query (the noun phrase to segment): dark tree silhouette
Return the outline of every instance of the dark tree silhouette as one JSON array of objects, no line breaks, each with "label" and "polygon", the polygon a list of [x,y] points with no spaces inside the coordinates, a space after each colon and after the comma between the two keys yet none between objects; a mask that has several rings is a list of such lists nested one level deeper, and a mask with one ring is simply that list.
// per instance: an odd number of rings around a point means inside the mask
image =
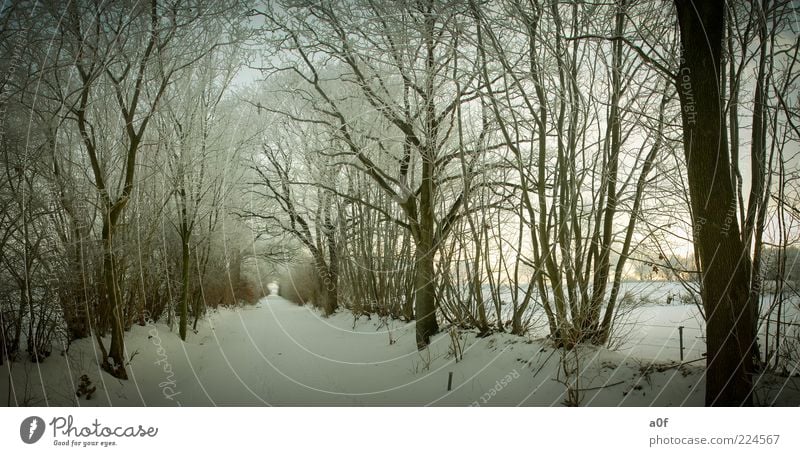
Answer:
[{"label": "dark tree silhouette", "polygon": [[706,406],[728,406],[751,405],[752,380],[750,376],[752,369],[751,347],[754,342],[753,323],[754,307],[749,298],[749,253],[741,241],[739,224],[735,215],[736,203],[732,179],[721,87],[721,50],[724,33],[725,2],[721,0],[706,1],[676,0],[682,50],[678,82],[682,113],[683,135],[695,241],[699,255],[702,279],[702,296],[707,318]]}]

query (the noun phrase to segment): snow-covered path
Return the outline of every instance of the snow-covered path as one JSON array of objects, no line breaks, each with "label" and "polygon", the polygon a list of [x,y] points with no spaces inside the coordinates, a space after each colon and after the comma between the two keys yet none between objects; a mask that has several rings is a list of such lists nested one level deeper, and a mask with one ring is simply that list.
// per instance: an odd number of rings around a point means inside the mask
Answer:
[{"label": "snow-covered path", "polygon": [[[531,390],[531,379],[521,380],[520,375],[524,368],[520,351],[526,352],[525,359],[545,361],[547,352],[533,354],[533,345],[509,336],[481,339],[464,336],[464,360],[457,363],[450,353],[451,339],[448,333],[439,334],[427,352],[420,353],[416,350],[413,323],[390,322],[391,331],[378,319],[361,317],[355,326],[352,315],[344,313],[325,319],[309,307],[299,307],[278,297],[268,297],[255,306],[222,312],[212,317],[211,323],[185,345],[173,341],[164,351],[174,373],[175,389],[181,393],[173,398],[182,404],[205,405],[467,405],[496,389],[494,396],[485,396],[487,404],[519,404]],[[133,371],[147,404],[167,405],[170,401],[161,392],[149,362],[135,361]],[[510,379],[500,392],[496,382],[508,375]],[[452,392],[447,391],[448,375],[453,371]],[[167,333],[161,340],[161,346],[167,347],[164,338],[174,339],[174,335]],[[546,399],[542,405],[553,403],[552,390]],[[159,361],[158,351],[153,345],[154,363]],[[149,348],[145,346],[138,348],[142,354]]]},{"label": "snow-covered path", "polygon": [[[125,336],[130,364],[128,381],[118,381],[99,370],[91,340],[81,340],[71,346],[68,356],[53,356],[40,365],[21,363],[14,364],[12,396],[22,405],[124,405],[137,406],[342,405],[561,405],[565,400],[566,382],[559,353],[543,342],[502,334],[479,338],[470,332],[459,335],[464,357],[456,363],[450,334],[446,331],[436,337],[427,352],[416,351],[413,323],[389,322],[389,329],[381,319],[361,317],[357,321],[346,311],[325,319],[309,307],[300,307],[278,297],[265,297],[255,306],[221,310],[210,315],[184,343],[163,324],[136,326]],[[648,368],[649,362],[634,359],[622,353],[589,347],[582,349],[580,372],[581,405],[600,406],[703,405],[703,385],[700,366],[675,367],[664,364]],[[75,392],[82,374],[87,374],[97,390],[91,400],[76,399]],[[9,376],[3,375],[0,390],[5,403]],[[797,390],[783,388],[795,400]],[[451,390],[446,389],[452,371]]]}]

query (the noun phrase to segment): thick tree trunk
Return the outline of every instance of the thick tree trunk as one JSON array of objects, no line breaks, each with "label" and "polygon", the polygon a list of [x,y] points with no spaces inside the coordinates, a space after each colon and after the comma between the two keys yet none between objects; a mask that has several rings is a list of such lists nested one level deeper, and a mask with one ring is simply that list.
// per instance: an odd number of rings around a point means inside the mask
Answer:
[{"label": "thick tree trunk", "polygon": [[748,284],[750,261],[749,254],[741,241],[736,213],[736,199],[730,173],[731,168],[727,141],[720,83],[720,59],[726,3],[720,0],[700,2],[689,0],[675,0],[681,36],[682,56],[678,80],[684,135],[684,141],[695,241],[699,255],[702,275],[702,296],[707,319],[706,406],[736,406],[752,404],[751,349],[754,339]]},{"label": "thick tree trunk", "polygon": [[[90,327],[88,307],[86,300],[87,293],[85,289],[83,278],[79,276],[75,278],[73,284],[69,289],[69,304],[74,307],[70,311],[67,319],[66,319],[71,340],[75,340],[87,337],[90,332]],[[79,271],[79,275],[85,273],[84,269],[83,242],[83,237],[80,230],[76,227],[72,229],[75,236],[75,244],[73,261],[74,271]]]},{"label": "thick tree trunk", "polygon": [[435,335],[439,330],[436,318],[436,287],[434,263],[435,246],[434,241],[433,192],[433,184],[430,172],[431,164],[425,163],[423,167],[423,181],[420,194],[418,223],[416,232],[415,292],[416,336],[417,346],[420,351],[429,345],[431,336]]},{"label": "thick tree trunk", "polygon": [[319,289],[317,305],[321,306],[325,315],[329,316],[336,312],[338,308],[338,271],[329,264],[322,258],[317,257],[315,260],[315,266],[319,274]]},{"label": "thick tree trunk", "polygon": [[[116,378],[127,379],[127,375],[125,367],[124,346],[124,334],[119,292],[116,268],[116,261],[113,250],[113,233],[115,229],[113,221],[105,220],[102,232],[103,256],[103,274],[106,292],[106,301],[108,312],[110,316],[111,334],[111,342],[107,358],[103,360],[103,368]],[[108,212],[112,212],[109,207]]]},{"label": "thick tree trunk", "polygon": [[430,342],[430,338],[439,331],[436,315],[435,282],[434,277],[434,269],[432,245],[428,243],[422,242],[417,245],[416,265],[415,274],[415,303],[416,325],[416,339],[418,349],[423,350]]}]

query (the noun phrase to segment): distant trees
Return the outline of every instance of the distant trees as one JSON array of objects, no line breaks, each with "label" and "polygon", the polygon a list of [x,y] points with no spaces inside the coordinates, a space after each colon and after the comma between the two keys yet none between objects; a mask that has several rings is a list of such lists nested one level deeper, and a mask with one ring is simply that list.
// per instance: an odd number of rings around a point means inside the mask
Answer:
[{"label": "distant trees", "polygon": [[262,70],[268,73],[290,74],[301,81],[291,92],[310,107],[313,113],[295,113],[281,106],[266,106],[270,110],[299,122],[323,124],[329,128],[330,148],[327,153],[346,166],[364,173],[400,207],[403,217],[391,220],[405,229],[414,246],[414,298],[418,348],[423,349],[438,331],[435,260],[439,245],[447,235],[467,196],[463,192],[447,199],[441,191],[460,148],[471,147],[470,153],[479,153],[471,145],[456,141],[455,130],[459,106],[478,96],[471,84],[476,74],[463,71],[458,53],[461,15],[454,4],[428,0],[419,3],[360,2],[344,5],[332,3],[292,2],[265,5],[262,11],[271,45],[270,51],[281,58]]},{"label": "distant trees", "polygon": [[[293,142],[287,142],[276,134],[269,143],[263,144],[263,153],[256,155],[252,168],[259,178],[253,185],[264,188],[253,190],[256,196],[276,201],[279,213],[265,214],[261,210],[247,211],[247,215],[277,227],[290,235],[310,253],[312,261],[313,277],[320,280],[314,287],[316,304],[324,310],[325,315],[332,315],[339,308],[339,254],[337,230],[339,212],[337,196],[325,187],[336,181],[337,166],[330,160],[323,159],[321,166],[316,166],[306,159],[313,155],[293,157],[292,150],[310,150],[305,146],[314,141],[296,137]],[[297,162],[305,173],[322,177],[317,184],[298,177]],[[313,132],[300,128],[301,136],[313,136]],[[297,287],[295,283],[286,283],[285,287]]]}]

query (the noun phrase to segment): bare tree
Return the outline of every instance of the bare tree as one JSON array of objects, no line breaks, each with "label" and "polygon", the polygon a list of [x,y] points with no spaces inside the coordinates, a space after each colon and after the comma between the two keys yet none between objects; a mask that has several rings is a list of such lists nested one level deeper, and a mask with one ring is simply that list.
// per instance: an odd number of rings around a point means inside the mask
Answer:
[{"label": "bare tree", "polygon": [[[707,340],[706,405],[752,405],[752,351],[755,338],[753,321],[755,317],[749,291],[750,255],[741,239],[738,221],[727,214],[736,206],[735,191],[733,186],[720,80],[722,45],[724,34],[724,2],[716,1],[700,3],[676,0],[678,22],[681,34],[680,95],[684,141],[695,241],[699,255],[703,285],[702,291],[707,321]],[[708,46],[696,46],[699,39]]]},{"label": "bare tree", "polygon": [[[158,139],[167,150],[168,181],[172,183],[171,195],[176,207],[177,221],[174,225],[181,241],[181,292],[179,311],[179,335],[185,341],[190,308],[194,314],[196,323],[200,308],[192,303],[200,303],[191,286],[192,268],[192,251],[198,249],[203,239],[194,239],[200,229],[205,229],[202,221],[209,220],[209,231],[213,230],[222,199],[222,184],[225,174],[213,166],[222,162],[216,158],[224,155],[226,135],[221,134],[222,127],[229,127],[220,121],[224,116],[217,109],[238,69],[237,54],[234,49],[218,48],[204,56],[198,63],[200,68],[192,71],[176,81],[181,92],[165,103],[166,120],[160,124],[163,131]],[[222,33],[213,29],[206,31],[210,34]]]},{"label": "bare tree", "polygon": [[[477,24],[476,39],[481,76],[503,146],[509,151],[508,163],[515,171],[520,213],[531,247],[530,263],[535,271],[530,281],[535,283],[554,339],[564,346],[582,342],[605,343],[612,330],[620,287],[627,259],[635,246],[633,240],[655,157],[664,149],[665,127],[669,121],[667,108],[673,95],[672,87],[642,59],[641,54],[623,43],[642,39],[626,18],[636,9],[622,0],[607,7],[574,4],[567,7],[553,3],[508,1],[495,10],[471,1],[472,14]],[[512,47],[501,36],[513,36]],[[503,75],[493,84],[495,71]],[[595,23],[597,16],[610,19]],[[638,9],[636,14],[653,14]],[[653,23],[659,24],[657,13]],[[636,81],[635,89],[628,81]]]}]

